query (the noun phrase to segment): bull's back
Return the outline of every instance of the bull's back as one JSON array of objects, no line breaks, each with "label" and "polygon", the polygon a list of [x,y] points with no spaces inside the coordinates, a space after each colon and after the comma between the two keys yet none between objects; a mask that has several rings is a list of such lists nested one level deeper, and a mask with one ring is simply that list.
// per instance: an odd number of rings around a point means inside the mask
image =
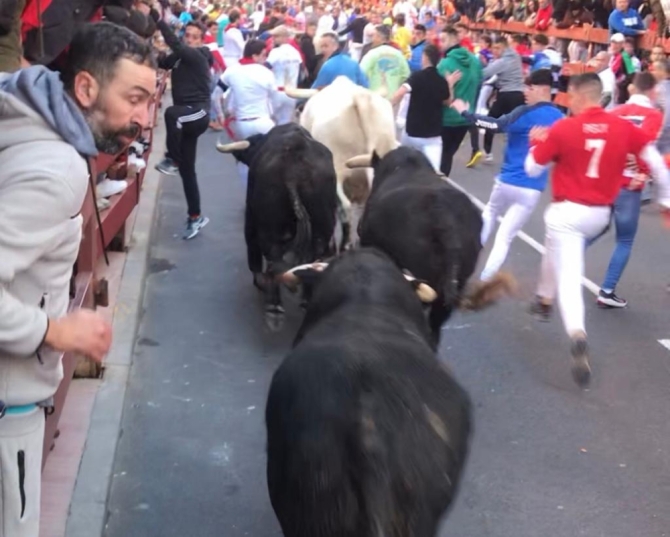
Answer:
[{"label": "bull's back", "polygon": [[[268,444],[268,475],[271,498],[286,537],[319,535],[325,537],[395,535],[401,536],[432,537],[440,516],[452,502],[465,460],[470,432],[470,402],[465,392],[439,363],[429,345],[410,330],[403,332],[396,322],[386,323],[377,312],[358,312],[335,316],[309,333],[280,367],[273,379],[267,406]],[[409,533],[412,521],[432,530],[421,533]],[[360,319],[377,319],[372,325],[360,326]]]}]

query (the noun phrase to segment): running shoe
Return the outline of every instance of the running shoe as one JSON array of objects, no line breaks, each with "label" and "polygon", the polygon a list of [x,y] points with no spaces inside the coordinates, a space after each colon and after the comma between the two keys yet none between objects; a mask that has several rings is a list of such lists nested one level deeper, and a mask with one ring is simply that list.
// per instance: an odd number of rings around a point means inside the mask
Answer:
[{"label": "running shoe", "polygon": [[194,238],[204,226],[206,226],[209,221],[208,217],[201,216],[194,218],[188,218],[187,220],[186,229],[182,239],[188,240]]},{"label": "running shoe", "polygon": [[469,161],[466,165],[467,169],[475,166],[479,161],[482,158],[483,154],[481,151],[477,151],[472,153],[471,159]]},{"label": "running shoe", "polygon": [[571,349],[572,363],[571,373],[576,384],[583,388],[585,388],[590,384],[591,370],[589,363],[587,340],[583,337],[577,337],[572,339]]},{"label": "running shoe", "polygon": [[162,173],[166,175],[178,175],[178,168],[172,159],[168,158],[165,158],[155,166],[155,169]]},{"label": "running shoe", "polygon": [[492,163],[493,161],[493,155],[490,153],[485,153],[485,160],[484,158],[485,163]]},{"label": "running shoe", "polygon": [[613,292],[607,293],[602,290],[601,289],[597,298],[597,305],[602,308],[624,308],[628,305],[627,301],[619,297]]},{"label": "running shoe", "polygon": [[552,305],[544,304],[539,296],[536,296],[534,300],[531,304],[529,308],[529,313],[535,317],[535,319],[541,322],[549,322],[552,312]]}]

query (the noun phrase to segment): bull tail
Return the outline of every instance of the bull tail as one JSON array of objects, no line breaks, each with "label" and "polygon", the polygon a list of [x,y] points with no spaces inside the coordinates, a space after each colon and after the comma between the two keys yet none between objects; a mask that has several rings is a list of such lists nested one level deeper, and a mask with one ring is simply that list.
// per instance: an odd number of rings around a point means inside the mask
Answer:
[{"label": "bull tail", "polygon": [[474,282],[470,284],[465,295],[460,300],[459,308],[464,310],[477,311],[495,303],[504,296],[508,296],[516,294],[518,287],[517,282],[513,275],[507,272],[497,272],[490,280]]},{"label": "bull tail", "polygon": [[295,250],[298,257],[299,263],[304,263],[312,261],[311,256],[312,232],[311,221],[308,213],[298,193],[296,184],[290,181],[287,186],[293,210],[296,217],[296,223]]}]

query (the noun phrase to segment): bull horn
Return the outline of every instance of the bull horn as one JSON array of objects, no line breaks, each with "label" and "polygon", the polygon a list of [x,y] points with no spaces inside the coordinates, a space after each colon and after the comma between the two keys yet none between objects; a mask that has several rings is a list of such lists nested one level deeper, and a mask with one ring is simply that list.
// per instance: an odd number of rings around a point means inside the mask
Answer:
[{"label": "bull horn", "polygon": [[[415,284],[415,291],[419,299],[424,303],[430,303],[434,302],[437,298],[437,292],[430,286],[426,283],[420,282]],[[405,278],[408,282],[417,282],[416,278],[407,274],[403,274]]]},{"label": "bull horn", "polygon": [[314,263],[310,263],[297,266],[290,269],[279,276],[279,280],[284,283],[288,285],[295,285],[299,283],[299,279],[295,273],[301,270],[306,270],[310,269],[318,272],[322,272],[324,270],[328,267],[328,263],[320,262],[316,262]]},{"label": "bull horn", "polygon": [[217,141],[216,147],[219,152],[224,153],[231,153],[235,151],[240,151],[248,148],[250,145],[249,141],[245,140],[241,140],[243,141],[239,141],[223,144]]},{"label": "bull horn", "polygon": [[319,91],[316,89],[308,89],[302,88],[284,87],[284,93],[289,97],[295,99],[308,99],[315,95]]},{"label": "bull horn", "polygon": [[371,155],[367,154],[362,154],[353,157],[349,159],[345,162],[345,166],[350,169],[372,167],[372,159]]}]

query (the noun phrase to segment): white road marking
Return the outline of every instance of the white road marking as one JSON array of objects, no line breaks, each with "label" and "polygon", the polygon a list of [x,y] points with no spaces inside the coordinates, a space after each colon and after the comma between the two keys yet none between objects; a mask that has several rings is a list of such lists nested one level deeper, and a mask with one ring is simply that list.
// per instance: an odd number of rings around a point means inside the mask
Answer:
[{"label": "white road marking", "polygon": [[658,342],[667,349],[670,350],[670,339],[659,339]]},{"label": "white road marking", "polygon": [[[546,252],[544,246],[523,231],[519,231],[516,236],[530,246],[542,255]],[[483,210],[486,204],[473,195],[460,185],[451,179],[445,177],[446,181],[455,188],[467,195],[480,210]],[[599,295],[600,287],[586,277],[582,277],[582,285],[595,296]],[[663,340],[668,342],[668,347],[670,350],[670,340]],[[502,217],[498,217],[498,222],[502,221]]]}]

